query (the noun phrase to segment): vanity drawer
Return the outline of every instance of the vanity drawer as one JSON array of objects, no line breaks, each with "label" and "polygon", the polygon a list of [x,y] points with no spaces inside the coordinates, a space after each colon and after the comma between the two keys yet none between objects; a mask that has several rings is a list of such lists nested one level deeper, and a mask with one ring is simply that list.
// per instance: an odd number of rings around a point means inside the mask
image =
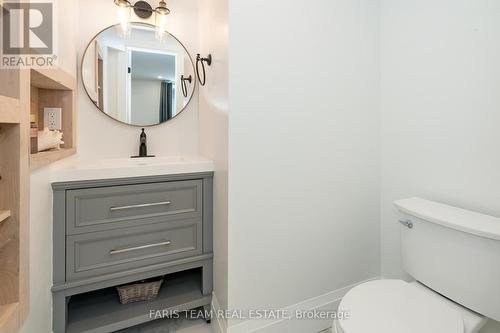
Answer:
[{"label": "vanity drawer", "polygon": [[202,250],[202,232],[201,223],[195,220],[170,222],[168,227],[164,224],[155,224],[144,226],[77,235],[67,236],[66,259],[66,280],[74,280],[121,271],[125,271],[134,268],[152,265],[158,263],[201,254]]},{"label": "vanity drawer", "polygon": [[202,180],[189,180],[183,181],[119,186],[70,190],[66,191],[67,233],[69,235],[135,226],[139,224],[146,224],[180,219],[201,218],[202,214]]}]

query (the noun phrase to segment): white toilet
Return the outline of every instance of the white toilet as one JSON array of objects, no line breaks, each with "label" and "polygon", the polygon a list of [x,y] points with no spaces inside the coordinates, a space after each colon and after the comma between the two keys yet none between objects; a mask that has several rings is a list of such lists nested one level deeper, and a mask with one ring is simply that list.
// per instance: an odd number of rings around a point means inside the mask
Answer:
[{"label": "white toilet", "polygon": [[364,283],[353,288],[345,295],[340,304],[339,310],[349,315],[334,322],[333,331],[337,333],[474,333],[480,331],[489,317],[500,322],[500,218],[493,217],[421,199],[411,198],[394,202],[400,213],[402,257],[405,271],[417,281],[410,283],[400,280],[379,280]]}]

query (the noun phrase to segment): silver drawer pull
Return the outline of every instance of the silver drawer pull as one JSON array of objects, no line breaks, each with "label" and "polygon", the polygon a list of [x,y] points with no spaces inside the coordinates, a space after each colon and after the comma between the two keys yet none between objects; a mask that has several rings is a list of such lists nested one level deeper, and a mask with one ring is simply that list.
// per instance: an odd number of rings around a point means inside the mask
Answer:
[{"label": "silver drawer pull", "polygon": [[150,203],[144,204],[132,205],[126,206],[110,207],[110,210],[113,211],[125,210],[129,209],[142,208],[159,206],[170,205],[171,203],[170,201],[166,201],[164,202]]},{"label": "silver drawer pull", "polygon": [[400,223],[405,226],[409,228],[410,229],[414,228],[413,227],[413,225],[412,221],[407,219],[408,220],[399,220]]},{"label": "silver drawer pull", "polygon": [[108,253],[111,255],[119,254],[134,251],[146,249],[163,246],[167,246],[171,244],[171,241],[164,241],[166,242],[154,243],[156,244],[151,244],[140,246],[129,248],[118,250],[112,250]]}]

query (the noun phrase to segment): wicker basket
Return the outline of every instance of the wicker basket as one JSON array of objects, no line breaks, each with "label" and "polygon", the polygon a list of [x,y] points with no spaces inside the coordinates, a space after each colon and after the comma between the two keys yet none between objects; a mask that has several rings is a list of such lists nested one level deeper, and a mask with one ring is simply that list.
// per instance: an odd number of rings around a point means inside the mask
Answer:
[{"label": "wicker basket", "polygon": [[159,280],[160,281],[145,282],[122,286],[116,287],[118,292],[121,304],[127,304],[142,301],[151,300],[157,297],[161,286],[163,282],[163,279]]}]

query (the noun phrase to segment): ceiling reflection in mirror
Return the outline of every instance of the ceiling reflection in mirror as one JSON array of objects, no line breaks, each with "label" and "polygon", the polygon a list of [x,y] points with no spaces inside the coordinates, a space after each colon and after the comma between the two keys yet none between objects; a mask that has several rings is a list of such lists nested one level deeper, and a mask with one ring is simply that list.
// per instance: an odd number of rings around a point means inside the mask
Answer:
[{"label": "ceiling reflection in mirror", "polygon": [[84,87],[90,99],[98,109],[110,117],[118,121],[135,126],[153,126],[167,121],[173,118],[185,109],[193,95],[196,81],[194,77],[194,66],[189,54],[183,45],[172,34],[159,40],[155,37],[154,26],[140,23],[133,23],[129,34],[125,38],[117,26],[112,26],[102,31],[89,43],[82,60],[82,78]]}]

